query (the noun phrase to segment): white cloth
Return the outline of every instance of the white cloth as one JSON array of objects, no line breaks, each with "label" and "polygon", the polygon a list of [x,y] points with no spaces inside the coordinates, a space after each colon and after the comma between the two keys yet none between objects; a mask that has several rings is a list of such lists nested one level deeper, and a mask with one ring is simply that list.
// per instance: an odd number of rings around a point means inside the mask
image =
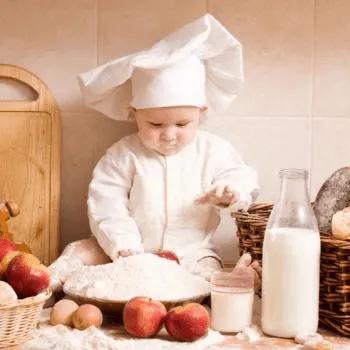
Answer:
[{"label": "white cloth", "polygon": [[181,263],[190,269],[200,259],[206,256],[217,256],[213,251],[212,236],[220,221],[220,211],[210,205],[195,205],[194,200],[214,184],[228,181],[231,188],[236,189],[246,201],[250,194],[258,189],[256,170],[246,165],[230,143],[205,131],[198,131],[193,142],[175,155],[163,156],[143,146],[137,134],[125,137],[111,147],[95,167],[88,195],[88,212],[91,229],[99,244],[112,259],[119,250],[130,249],[150,251],[156,249],[168,249],[173,251],[181,258]]},{"label": "white cloth", "polygon": [[210,112],[221,112],[228,109],[235,98],[243,80],[242,48],[238,40],[231,35],[212,15],[207,14],[177,30],[147,50],[113,60],[82,74],[78,78],[85,102],[90,107],[113,119],[130,120],[130,116],[128,108],[131,104],[135,108],[145,108],[187,105],[201,107],[207,105]]}]

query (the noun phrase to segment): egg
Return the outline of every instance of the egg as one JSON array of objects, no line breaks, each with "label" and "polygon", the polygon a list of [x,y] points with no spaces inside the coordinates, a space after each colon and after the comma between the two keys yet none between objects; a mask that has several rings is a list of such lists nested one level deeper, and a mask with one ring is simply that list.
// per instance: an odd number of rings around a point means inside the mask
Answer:
[{"label": "egg", "polygon": [[79,307],[79,305],[73,301],[68,299],[63,299],[54,304],[53,308],[51,309],[49,323],[52,325],[62,324],[71,327],[73,326],[72,317],[75,312]]},{"label": "egg", "polygon": [[76,311],[73,315],[72,319],[74,327],[80,330],[83,330],[91,326],[100,327],[101,327],[103,320],[103,316],[101,310],[97,307],[91,304],[82,304]]},{"label": "egg", "polygon": [[16,293],[12,287],[7,283],[3,281],[0,281],[0,305],[3,305],[8,304],[17,300],[18,298]]}]

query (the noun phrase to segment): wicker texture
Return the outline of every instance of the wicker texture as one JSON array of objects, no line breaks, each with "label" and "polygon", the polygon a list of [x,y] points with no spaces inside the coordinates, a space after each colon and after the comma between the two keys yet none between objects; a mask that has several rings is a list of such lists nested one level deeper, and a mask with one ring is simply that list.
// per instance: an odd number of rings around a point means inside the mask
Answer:
[{"label": "wicker texture", "polygon": [[0,348],[5,348],[21,344],[32,338],[32,330],[36,328],[42,310],[45,302],[51,295],[51,291],[46,291],[35,296],[19,300],[6,305],[0,305]]},{"label": "wicker texture", "polygon": [[320,319],[321,323],[333,329],[346,336],[350,336],[350,240],[343,241],[327,235],[321,235],[321,244],[322,248],[321,261],[321,274],[320,297]]},{"label": "wicker texture", "polygon": [[[343,241],[335,238],[329,235],[321,234],[321,254],[320,289],[320,323],[328,328],[336,331],[345,336],[350,336],[350,240]],[[247,212],[239,212],[231,214],[236,220],[240,256],[246,252],[251,253],[252,257],[262,263],[262,256],[263,242],[265,230],[273,205],[268,203],[256,203],[251,206]]]},{"label": "wicker texture", "polygon": [[261,266],[262,262],[262,252],[263,242],[266,225],[272,209],[274,205],[263,203],[255,203],[250,206],[247,212],[238,212],[232,213],[232,216],[236,218],[237,232],[237,237],[239,241],[239,252],[241,256],[244,252],[249,252],[252,256],[253,260],[258,260]]}]

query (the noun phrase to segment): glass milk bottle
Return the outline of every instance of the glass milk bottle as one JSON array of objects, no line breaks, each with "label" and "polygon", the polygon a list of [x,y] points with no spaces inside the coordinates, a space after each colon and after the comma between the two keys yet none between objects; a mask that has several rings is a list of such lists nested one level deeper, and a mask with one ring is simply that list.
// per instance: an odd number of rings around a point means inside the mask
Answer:
[{"label": "glass milk bottle", "polygon": [[279,198],[272,211],[266,229],[263,246],[262,297],[262,328],[265,334],[278,337],[291,338],[301,333],[315,333],[318,327],[319,280],[320,268],[320,238],[316,218],[310,203],[307,184],[308,172],[302,169],[284,169],[280,171],[281,185]]}]

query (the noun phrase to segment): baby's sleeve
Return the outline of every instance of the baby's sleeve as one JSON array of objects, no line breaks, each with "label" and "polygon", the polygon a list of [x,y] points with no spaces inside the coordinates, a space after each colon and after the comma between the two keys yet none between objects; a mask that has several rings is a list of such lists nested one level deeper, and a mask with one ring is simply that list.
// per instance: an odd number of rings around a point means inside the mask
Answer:
[{"label": "baby's sleeve", "polygon": [[232,212],[239,210],[246,210],[252,202],[256,200],[259,194],[258,174],[254,168],[247,165],[239,154],[232,145],[225,141],[223,141],[216,153],[217,155],[216,160],[215,173],[213,181],[213,186],[228,186],[230,190],[239,194],[239,201],[234,203],[224,210]]},{"label": "baby's sleeve", "polygon": [[89,186],[88,197],[88,215],[91,229],[99,244],[108,256],[113,260],[117,255],[118,251],[130,249],[139,251],[143,250],[142,245],[141,236],[136,223],[129,213],[129,194],[135,169],[134,168],[131,156],[126,152],[122,152],[121,148],[118,144],[113,147],[103,156],[94,169],[92,181]]}]

